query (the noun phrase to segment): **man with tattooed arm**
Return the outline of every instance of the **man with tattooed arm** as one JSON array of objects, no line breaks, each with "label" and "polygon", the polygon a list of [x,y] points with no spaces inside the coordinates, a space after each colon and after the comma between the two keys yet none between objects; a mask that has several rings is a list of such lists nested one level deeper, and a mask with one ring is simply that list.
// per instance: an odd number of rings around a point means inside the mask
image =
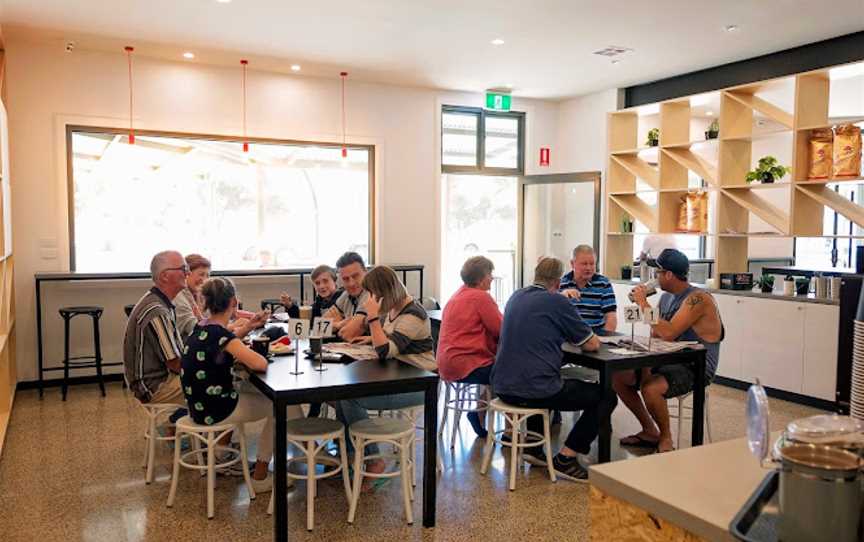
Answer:
[{"label": "man with tattooed arm", "polygon": [[[657,324],[651,326],[651,335],[668,341],[684,340],[699,341],[706,349],[706,385],[712,381],[718,367],[720,344],[724,336],[724,329],[717,305],[711,294],[688,283],[689,261],[686,255],[676,249],[666,249],[654,260],[649,261],[649,265],[658,269],[657,278],[663,293],[659,302],[660,318]],[[683,395],[692,391],[695,379],[692,365],[682,364],[630,371],[617,372],[613,378],[613,386],[620,398],[638,419],[642,427],[640,432],[621,439],[621,445],[656,448],[659,453],[673,450],[667,399]],[[633,289],[634,302],[644,309],[649,307],[645,287],[641,285]]]}]

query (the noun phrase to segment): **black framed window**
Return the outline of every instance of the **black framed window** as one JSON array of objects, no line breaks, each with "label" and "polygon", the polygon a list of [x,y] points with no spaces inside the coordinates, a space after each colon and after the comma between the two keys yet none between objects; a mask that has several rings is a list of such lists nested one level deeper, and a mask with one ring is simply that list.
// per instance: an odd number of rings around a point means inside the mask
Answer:
[{"label": "black framed window", "polygon": [[441,155],[442,173],[470,173],[492,175],[521,175],[524,170],[524,134],[525,114],[521,112],[506,112],[488,111],[481,108],[454,106],[444,106],[442,110],[441,127]]}]

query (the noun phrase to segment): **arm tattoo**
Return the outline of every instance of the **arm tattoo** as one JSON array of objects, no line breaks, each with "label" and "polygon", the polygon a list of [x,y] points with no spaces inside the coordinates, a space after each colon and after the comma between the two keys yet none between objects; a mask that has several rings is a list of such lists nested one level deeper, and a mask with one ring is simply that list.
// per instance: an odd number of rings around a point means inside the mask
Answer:
[{"label": "arm tattoo", "polygon": [[703,300],[701,294],[694,294],[687,298],[687,302],[691,309],[695,309],[699,304],[703,303]]}]

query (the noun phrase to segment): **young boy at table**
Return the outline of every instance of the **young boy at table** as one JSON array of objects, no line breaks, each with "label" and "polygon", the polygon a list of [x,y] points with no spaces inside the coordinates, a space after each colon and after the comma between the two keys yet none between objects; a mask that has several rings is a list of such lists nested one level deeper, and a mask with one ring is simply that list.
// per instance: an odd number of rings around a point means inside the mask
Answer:
[{"label": "young boy at table", "polygon": [[[658,269],[657,278],[660,287],[664,292],[659,300],[660,318],[657,324],[651,326],[651,335],[668,341],[693,340],[700,342],[706,349],[706,385],[712,381],[718,367],[720,343],[724,337],[724,329],[718,307],[711,294],[688,283],[689,261],[686,255],[675,249],[666,249],[654,260],[649,260],[649,265]],[[620,398],[638,419],[642,427],[640,432],[620,440],[621,445],[656,448],[659,453],[673,450],[667,399],[687,394],[693,390],[695,375],[690,364],[678,364],[637,371],[617,371],[613,377],[613,386]],[[633,291],[634,302],[644,309],[650,306],[647,300],[645,285],[639,285]]]},{"label": "young boy at table", "polygon": [[[328,312],[335,304],[337,300],[343,293],[345,289],[338,288],[336,283],[337,277],[336,271],[326,264],[317,266],[311,273],[311,279],[313,283],[315,291],[314,299],[312,305],[312,317],[331,316]],[[299,318],[299,308],[291,297],[285,291],[280,296],[280,300],[290,317],[295,318]]]}]

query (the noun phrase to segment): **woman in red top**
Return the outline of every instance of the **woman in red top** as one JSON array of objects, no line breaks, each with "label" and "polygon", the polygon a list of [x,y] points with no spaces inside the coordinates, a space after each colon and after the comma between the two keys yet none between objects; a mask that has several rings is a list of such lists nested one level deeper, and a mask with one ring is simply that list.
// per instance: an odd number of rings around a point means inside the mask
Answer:
[{"label": "woman in red top", "polygon": [[[494,265],[489,259],[482,256],[474,256],[464,263],[460,274],[464,284],[451,298],[444,309],[436,356],[439,374],[444,381],[488,385],[500,333],[502,316],[495,302],[489,293]],[[477,412],[471,412],[467,416],[478,436],[485,436],[485,430]]]}]

